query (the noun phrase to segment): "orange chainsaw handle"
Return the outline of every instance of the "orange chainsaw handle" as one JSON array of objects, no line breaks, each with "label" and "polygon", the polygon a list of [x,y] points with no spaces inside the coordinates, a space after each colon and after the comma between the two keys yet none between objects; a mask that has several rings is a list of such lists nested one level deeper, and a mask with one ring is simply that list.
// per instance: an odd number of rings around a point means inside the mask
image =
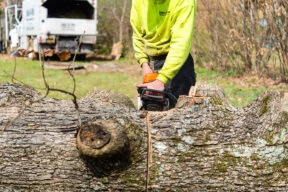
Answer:
[{"label": "orange chainsaw handle", "polygon": [[158,73],[150,73],[146,74],[143,80],[143,83],[149,83],[155,81],[158,75]]},{"label": "orange chainsaw handle", "polygon": [[[149,73],[145,75],[143,82],[145,85],[145,83],[149,83],[155,81],[158,75],[158,73]],[[160,96],[162,94],[155,92],[151,92],[147,91],[146,94],[151,95],[156,95]]]}]

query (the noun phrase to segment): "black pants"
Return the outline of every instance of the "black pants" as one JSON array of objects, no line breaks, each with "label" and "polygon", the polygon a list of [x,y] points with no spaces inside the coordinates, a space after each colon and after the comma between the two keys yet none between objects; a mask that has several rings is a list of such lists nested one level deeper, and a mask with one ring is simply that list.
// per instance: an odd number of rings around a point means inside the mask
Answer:
[{"label": "black pants", "polygon": [[[171,92],[178,100],[179,96],[180,95],[188,95],[189,93],[190,88],[195,85],[196,81],[196,75],[194,69],[194,61],[190,53],[187,59],[182,67],[175,77],[170,81],[166,83],[165,87],[165,91]],[[152,57],[150,58],[150,62],[149,64],[155,72],[157,72],[162,69],[163,66],[166,58],[166,56],[160,56],[158,57]]]}]

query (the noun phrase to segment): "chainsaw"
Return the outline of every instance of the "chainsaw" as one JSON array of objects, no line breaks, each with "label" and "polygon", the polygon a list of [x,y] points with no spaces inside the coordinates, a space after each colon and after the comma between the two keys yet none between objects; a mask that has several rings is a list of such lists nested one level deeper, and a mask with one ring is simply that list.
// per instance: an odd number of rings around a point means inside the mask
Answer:
[{"label": "chainsaw", "polygon": [[[138,100],[138,109],[142,110],[153,111],[165,111],[170,109],[175,106],[177,102],[177,98],[171,93],[166,91],[162,91],[151,89],[140,87],[142,88],[138,88],[138,95],[139,93]],[[148,83],[153,81],[157,79],[158,74],[156,73],[148,73],[144,78],[143,84],[144,83]]]}]

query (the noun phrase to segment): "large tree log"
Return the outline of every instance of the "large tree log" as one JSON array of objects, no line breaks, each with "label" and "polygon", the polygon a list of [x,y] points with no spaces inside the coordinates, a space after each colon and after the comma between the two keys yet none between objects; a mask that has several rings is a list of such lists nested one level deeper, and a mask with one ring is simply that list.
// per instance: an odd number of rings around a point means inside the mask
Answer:
[{"label": "large tree log", "polygon": [[[183,97],[178,103],[178,108],[165,112],[158,112],[150,113],[153,154],[153,161],[150,170],[150,177],[149,190],[154,191],[288,191],[288,185],[288,92],[266,92],[261,95],[250,105],[242,109],[233,107],[226,99],[221,89],[211,86],[203,85],[198,88],[197,95],[205,96],[191,102],[191,98]],[[146,129],[145,120],[140,118],[140,113],[132,107],[131,101],[122,95],[105,91],[96,91],[79,101],[80,115],[84,124],[75,138],[78,119],[72,102],[47,98],[28,107],[23,114],[0,134],[0,191],[143,191],[145,184],[147,147],[146,142]],[[38,99],[42,96],[30,88],[15,84],[0,84],[0,129],[2,130],[9,120],[17,116],[25,102]]]}]

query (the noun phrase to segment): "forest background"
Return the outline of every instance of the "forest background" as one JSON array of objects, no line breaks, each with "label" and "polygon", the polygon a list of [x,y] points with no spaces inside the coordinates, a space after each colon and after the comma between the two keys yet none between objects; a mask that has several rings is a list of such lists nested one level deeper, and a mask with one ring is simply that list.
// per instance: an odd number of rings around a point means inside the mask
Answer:
[{"label": "forest background", "polygon": [[[239,74],[250,73],[262,76],[268,76],[274,79],[287,81],[288,69],[288,2],[284,0],[227,0],[223,1],[205,0],[198,0],[198,5],[194,39],[193,44],[192,52],[198,66],[224,71],[235,71]],[[125,51],[125,55],[129,57],[132,50],[131,41],[131,37],[132,31],[129,22],[129,11],[131,0],[111,0],[109,1],[99,0],[99,20],[100,25],[98,26],[101,36],[100,51],[109,53],[111,45],[119,40],[124,42]]]}]

